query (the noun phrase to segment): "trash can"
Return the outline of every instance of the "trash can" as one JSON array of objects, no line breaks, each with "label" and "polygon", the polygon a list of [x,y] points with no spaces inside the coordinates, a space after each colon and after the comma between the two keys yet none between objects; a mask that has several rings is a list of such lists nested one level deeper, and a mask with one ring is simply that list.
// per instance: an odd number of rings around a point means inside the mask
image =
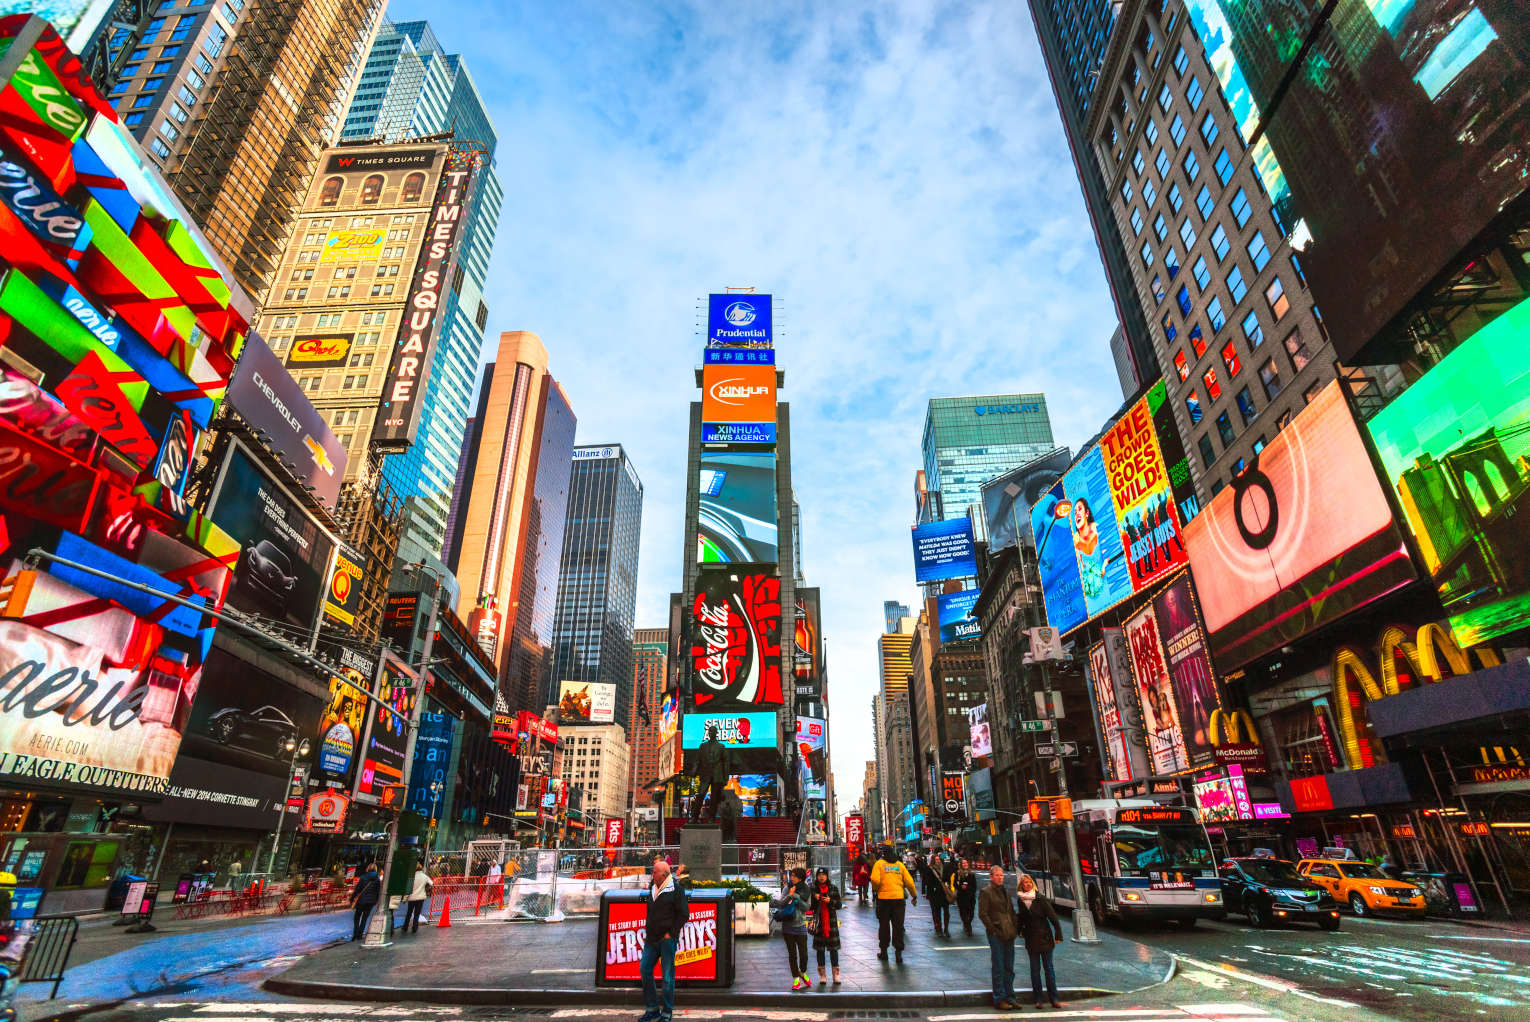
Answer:
[{"label": "trash can", "polygon": [[[688,891],[689,917],[678,939],[675,962],[676,987],[729,988],[736,978],[733,945],[733,891],[727,888],[702,888]],[[639,987],[641,983],[640,961],[644,943],[648,899],[647,890],[623,889],[602,892],[598,915],[595,982],[597,987]]]}]

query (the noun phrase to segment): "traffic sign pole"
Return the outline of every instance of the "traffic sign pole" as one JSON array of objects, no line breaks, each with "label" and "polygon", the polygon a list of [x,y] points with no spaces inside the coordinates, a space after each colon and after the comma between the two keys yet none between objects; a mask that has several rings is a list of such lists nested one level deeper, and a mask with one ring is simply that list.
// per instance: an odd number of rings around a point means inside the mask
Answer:
[{"label": "traffic sign pole", "polygon": [[[1084,888],[1077,843],[1074,820],[1064,821],[1065,832],[1071,869],[1075,903],[1073,915],[1074,929],[1073,941],[1080,943],[1100,943],[1092,913],[1087,904],[1086,892]],[[1070,797],[1065,766],[1059,759],[1057,772],[1059,795],[1065,798]],[[1042,662],[1043,682],[1050,688],[1046,662]],[[1059,740],[1054,720],[1052,730],[1052,740],[1055,745]]]}]

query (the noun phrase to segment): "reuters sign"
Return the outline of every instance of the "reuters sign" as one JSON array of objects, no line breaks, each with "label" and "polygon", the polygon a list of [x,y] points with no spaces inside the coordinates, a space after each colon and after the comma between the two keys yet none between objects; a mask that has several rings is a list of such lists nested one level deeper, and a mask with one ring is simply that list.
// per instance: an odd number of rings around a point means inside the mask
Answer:
[{"label": "reuters sign", "polygon": [[704,422],[731,423],[774,423],[776,419],[776,369],[769,365],[709,365],[704,368],[703,383],[702,416]]}]

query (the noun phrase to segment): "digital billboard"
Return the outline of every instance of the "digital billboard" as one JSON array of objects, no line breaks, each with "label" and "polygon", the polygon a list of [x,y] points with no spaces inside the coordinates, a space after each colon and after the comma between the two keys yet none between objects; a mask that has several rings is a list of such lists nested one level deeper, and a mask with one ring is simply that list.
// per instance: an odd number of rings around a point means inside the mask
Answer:
[{"label": "digital billboard", "polygon": [[773,348],[707,348],[703,353],[704,365],[774,365],[776,352]]},{"label": "digital billboard", "polygon": [[1530,480],[1530,302],[1519,303],[1476,331],[1367,423],[1381,463],[1443,605],[1458,643],[1465,649],[1520,628],[1530,619],[1530,548],[1526,544],[1520,512]]},{"label": "digital billboard", "polygon": [[939,640],[943,645],[981,639],[981,627],[973,614],[981,592],[976,588],[938,595],[937,609]]},{"label": "digital billboard", "polygon": [[916,526],[912,531],[912,538],[916,581],[921,583],[976,576],[976,559],[972,527],[969,518],[961,517],[945,521],[932,522]]},{"label": "digital billboard", "polygon": [[987,702],[969,708],[967,712],[971,753],[974,758],[979,758],[994,755]]},{"label": "digital billboard", "polygon": [[339,367],[347,364],[355,337],[354,333],[306,334],[295,338],[287,357],[287,366],[294,370],[303,370]]},{"label": "digital billboard", "polygon": [[680,739],[687,770],[694,770],[697,751],[709,736],[714,736],[727,749],[727,767],[732,773],[778,772],[780,767],[779,735],[776,715],[770,712],[723,713],[687,712],[682,714]]},{"label": "digital billboard", "polygon": [[793,668],[795,695],[818,699],[822,699],[822,644],[820,610],[820,591],[815,587],[800,587],[795,589],[796,599],[796,613],[794,617],[794,645]]},{"label": "digital billboard", "polygon": [[356,787],[357,796],[379,797],[381,786],[402,783],[407,743],[408,722],[412,714],[420,683],[413,670],[389,649],[384,647],[376,696],[394,712],[370,703],[365,751]]},{"label": "digital billboard", "polygon": [[[1160,447],[1149,395],[1144,395],[1102,435],[1099,446],[1107,473],[1109,489],[1133,592],[1140,592],[1189,563],[1180,527],[1180,516],[1171,493],[1170,480]],[[1162,397],[1162,383],[1152,396]]]},{"label": "digital billboard", "polygon": [[1219,691],[1205,639],[1196,614],[1189,576],[1182,575],[1156,595],[1153,604],[1162,640],[1182,738],[1190,766],[1195,767],[1212,763],[1214,744],[1211,739],[1211,715],[1221,707]]},{"label": "digital billboard", "polygon": [[349,627],[355,625],[355,616],[361,605],[364,571],[367,561],[365,555],[342,543],[337,551],[323,605],[325,618]]},{"label": "digital billboard", "polygon": [[1064,496],[1063,484],[1060,480],[1045,491],[1031,509],[1031,525],[1048,624],[1064,634],[1084,623],[1087,615],[1069,519],[1071,504]]},{"label": "digital billboard", "polygon": [[784,703],[781,673],[781,583],[778,577],[761,573],[740,575],[705,572],[698,577],[693,609],[691,661],[691,688],[695,707],[707,712],[732,708],[779,706]]},{"label": "digital billboard", "polygon": [[1173,688],[1164,654],[1159,624],[1154,607],[1150,604],[1126,621],[1123,629],[1130,655],[1132,674],[1136,684],[1136,694],[1147,739],[1150,762],[1154,773],[1161,775],[1184,769],[1189,765],[1173,696]]},{"label": "digital billboard", "polygon": [[[405,809],[419,813],[427,820],[437,819],[449,792],[452,780],[450,770],[457,720],[449,714],[421,711]],[[439,785],[433,792],[432,784]]]},{"label": "digital billboard", "polygon": [[230,437],[225,458],[209,500],[207,517],[242,546],[228,601],[233,608],[289,624],[305,633],[312,630],[329,585],[332,560],[338,544],[279,484],[275,483],[239,440]]},{"label": "digital billboard", "polygon": [[679,707],[678,692],[672,691],[665,694],[661,705],[661,709],[658,744],[662,746],[675,736],[679,727]]},{"label": "digital billboard", "polygon": [[614,721],[617,686],[609,683],[590,683],[566,680],[559,683],[559,724],[608,724]]},{"label": "digital billboard", "polygon": [[1020,467],[998,476],[983,485],[981,492],[989,551],[994,553],[1022,542],[1029,546],[1032,540],[1029,524],[1032,507],[1066,470],[1071,462],[1069,448],[1060,447]]},{"label": "digital billboard", "polygon": [[1121,532],[1116,526],[1117,517],[1111,494],[1102,447],[1096,446],[1085,452],[1062,479],[1067,506],[1065,517],[1069,525],[1087,617],[1096,616],[1133,594],[1131,576]]},{"label": "digital billboard", "polygon": [[315,750],[310,775],[315,782],[349,789],[357,766],[368,708],[366,693],[370,688],[372,679],[357,672],[347,672],[329,678],[329,699],[318,724]]},{"label": "digital billboard", "polygon": [[802,799],[825,799],[828,773],[826,746],[826,719],[798,715],[796,722],[797,766]]},{"label": "digital billboard", "polygon": [[286,743],[296,744],[317,732],[325,702],[317,686],[311,691],[288,679],[272,675],[216,646],[209,654],[186,725],[182,755],[209,762],[236,767],[284,780],[290,777],[293,753]]},{"label": "digital billboard", "polygon": [[717,294],[708,295],[708,319],[706,346],[729,345],[755,347],[770,347],[773,343],[771,294]]},{"label": "digital billboard", "polygon": [[746,364],[708,364],[703,367],[703,390],[702,401],[703,443],[776,443],[776,368],[772,365]]},{"label": "digital billboard", "polygon": [[319,262],[361,260],[378,260],[381,256],[384,241],[388,233],[386,228],[332,230],[327,233],[320,252]]},{"label": "digital billboard", "polygon": [[1116,626],[1101,629],[1103,638],[1089,650],[1089,671],[1100,729],[1108,756],[1108,781],[1121,782],[1136,780],[1151,773],[1140,729],[1142,715],[1131,667],[1131,661],[1124,630]]},{"label": "digital billboard", "polygon": [[1411,581],[1412,566],[1338,381],[1326,386],[1184,529],[1196,590],[1217,664],[1225,671],[1235,669]]},{"label": "digital billboard", "polygon": [[700,451],[697,563],[770,563],[777,561],[779,540],[775,453],[766,452],[704,451]]}]

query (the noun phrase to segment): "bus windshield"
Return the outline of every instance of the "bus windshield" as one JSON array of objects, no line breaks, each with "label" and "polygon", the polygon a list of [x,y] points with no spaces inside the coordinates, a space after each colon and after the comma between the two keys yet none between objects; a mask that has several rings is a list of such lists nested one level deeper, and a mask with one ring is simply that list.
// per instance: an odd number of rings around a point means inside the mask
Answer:
[{"label": "bus windshield", "polygon": [[1151,826],[1117,825],[1111,829],[1119,859],[1121,875],[1142,874],[1152,871],[1195,868],[1209,868],[1212,864],[1212,855],[1204,831],[1195,824],[1163,824]]}]

